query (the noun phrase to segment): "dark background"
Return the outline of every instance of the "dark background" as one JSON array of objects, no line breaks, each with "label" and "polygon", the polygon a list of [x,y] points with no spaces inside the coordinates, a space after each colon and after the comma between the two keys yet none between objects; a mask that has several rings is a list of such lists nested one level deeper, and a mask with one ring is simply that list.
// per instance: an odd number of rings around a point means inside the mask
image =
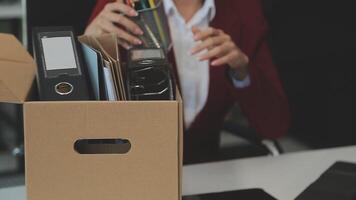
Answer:
[{"label": "dark background", "polygon": [[270,44],[275,62],[277,66],[287,94],[289,98],[293,121],[290,132],[315,147],[324,147],[356,144],[354,104],[355,100],[355,53],[355,16],[354,8],[349,1],[305,1],[265,0],[265,13],[270,25]]},{"label": "dark background", "polygon": [[32,43],[31,39],[32,37],[32,27],[41,26],[73,26],[79,34],[83,32],[87,24],[88,20],[95,5],[96,0],[59,0],[61,1],[49,0],[44,1],[42,0],[28,0],[27,6],[28,20],[29,51],[33,51],[31,47]]},{"label": "dark background", "polygon": [[[355,57],[355,30],[354,30],[356,15],[351,1],[320,1],[262,0],[266,17],[270,25],[269,41],[273,56],[290,103],[292,118],[292,126],[290,130],[291,135],[316,148],[345,145],[350,144],[356,144],[355,114],[354,110],[355,94],[355,69],[356,64]],[[32,26],[74,26],[78,34],[83,32],[96,0],[64,0],[58,1],[28,0],[28,12],[29,40],[31,36]],[[31,39],[29,48],[31,52]]]}]

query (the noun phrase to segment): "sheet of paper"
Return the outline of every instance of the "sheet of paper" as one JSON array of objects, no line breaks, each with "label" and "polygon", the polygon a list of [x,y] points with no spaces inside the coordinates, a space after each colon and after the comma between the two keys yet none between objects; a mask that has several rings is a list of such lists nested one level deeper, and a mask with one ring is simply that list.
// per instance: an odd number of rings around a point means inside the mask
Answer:
[{"label": "sheet of paper", "polygon": [[114,101],[118,100],[118,96],[117,98],[115,88],[113,77],[112,71],[111,71],[110,67],[107,66],[109,65],[106,61],[105,63],[106,67],[103,68],[105,83],[107,93],[107,97],[109,101]]}]

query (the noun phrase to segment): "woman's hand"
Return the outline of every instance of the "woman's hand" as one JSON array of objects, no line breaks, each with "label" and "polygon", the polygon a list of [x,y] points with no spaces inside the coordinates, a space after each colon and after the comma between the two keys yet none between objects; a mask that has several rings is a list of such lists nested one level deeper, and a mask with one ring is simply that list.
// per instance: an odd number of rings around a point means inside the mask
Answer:
[{"label": "woman's hand", "polygon": [[143,33],[139,26],[125,16],[133,17],[139,15],[134,9],[127,5],[122,2],[122,0],[119,0],[113,3],[108,3],[98,16],[92,21],[86,29],[85,32],[86,35],[94,35],[96,36],[105,33],[112,33],[116,34],[118,38],[120,43],[123,47],[128,48],[132,45],[140,45],[141,42],[136,36],[144,34]]},{"label": "woman's hand", "polygon": [[212,60],[211,63],[212,66],[219,66],[228,64],[232,69],[237,70],[238,78],[239,80],[243,80],[248,74],[248,68],[249,60],[248,56],[241,51],[232,40],[231,37],[219,29],[211,28],[211,27],[206,30],[201,30],[193,26],[192,30],[194,37],[194,41],[201,41],[191,51],[192,54],[195,55],[205,50],[207,51],[203,53],[199,57],[200,61]]}]

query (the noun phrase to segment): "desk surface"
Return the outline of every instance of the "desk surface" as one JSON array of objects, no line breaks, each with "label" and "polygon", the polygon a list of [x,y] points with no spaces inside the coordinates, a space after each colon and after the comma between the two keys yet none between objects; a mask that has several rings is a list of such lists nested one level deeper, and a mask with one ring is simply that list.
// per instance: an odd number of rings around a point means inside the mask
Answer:
[{"label": "desk surface", "polygon": [[[352,147],[348,147],[288,154],[277,157],[264,157],[244,159],[230,161],[186,166],[183,169],[183,194],[185,195],[241,189],[254,188],[262,188],[272,195],[281,200],[291,200],[298,196],[307,186],[314,181],[328,168],[336,161],[343,161],[356,162],[356,146]],[[0,199],[25,200],[25,186],[12,188],[0,189]]]}]

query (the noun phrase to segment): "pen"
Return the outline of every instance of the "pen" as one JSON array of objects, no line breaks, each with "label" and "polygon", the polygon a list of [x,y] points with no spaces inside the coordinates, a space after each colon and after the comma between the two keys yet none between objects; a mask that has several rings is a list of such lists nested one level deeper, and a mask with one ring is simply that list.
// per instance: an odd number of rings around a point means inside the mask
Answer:
[{"label": "pen", "polygon": [[161,44],[160,46],[159,42],[151,29],[148,25],[143,18],[141,19],[144,26],[148,34],[156,48],[161,48]]},{"label": "pen", "polygon": [[[154,14],[154,18],[157,26],[160,37],[165,47],[166,46],[167,48],[167,43],[164,32],[162,26],[160,19],[156,10],[152,10],[153,14]],[[151,9],[156,9],[156,7],[155,0],[148,0],[149,4]]]}]

